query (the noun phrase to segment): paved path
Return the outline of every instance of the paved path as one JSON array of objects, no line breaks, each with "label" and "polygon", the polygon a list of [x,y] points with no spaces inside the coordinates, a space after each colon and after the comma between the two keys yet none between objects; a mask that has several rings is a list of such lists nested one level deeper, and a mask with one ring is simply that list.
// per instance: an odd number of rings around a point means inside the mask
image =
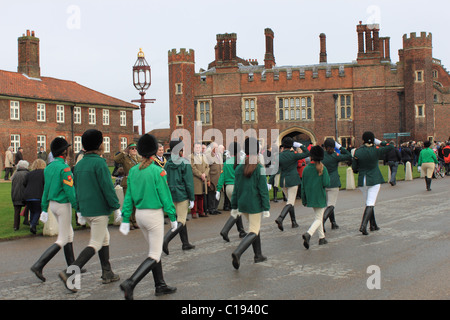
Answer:
[{"label": "paved path", "polygon": [[[450,299],[450,232],[450,177],[432,181],[432,192],[426,192],[424,180],[420,179],[410,182],[399,182],[395,188],[387,184],[382,185],[375,209],[377,221],[381,229],[366,236],[361,235],[358,230],[364,208],[361,191],[340,191],[335,217],[341,229],[333,230],[327,225],[328,245],[318,246],[317,233],[312,237],[310,251],[302,246],[301,234],[308,229],[313,220],[313,209],[303,207],[297,199],[296,212],[299,228],[292,230],[288,217],[285,221],[285,232],[279,231],[274,222],[285,202],[272,203],[271,217],[263,219],[261,232],[263,253],[269,258],[266,262],[254,264],[251,246],[242,258],[240,270],[235,270],[231,264],[231,253],[240,242],[235,227],[230,233],[230,243],[225,242],[218,234],[229,215],[227,211],[220,215],[188,221],[189,240],[197,246],[195,250],[183,252],[178,236],[170,244],[170,255],[163,254],[162,260],[166,283],[179,288],[176,294],[160,297],[154,297],[153,279],[150,273],[135,289],[135,299],[144,300],[287,300],[310,299]],[[82,276],[80,291],[75,294],[69,293],[56,275],[65,267],[62,250],[43,270],[48,282],[42,283],[28,270],[42,252],[56,240],[50,237],[37,237],[10,241],[0,242],[0,299],[12,300],[21,299],[56,300],[106,300],[123,299],[118,282],[107,285],[101,284],[99,260],[95,255],[86,266],[88,272]],[[114,270],[124,281],[146,257],[147,247],[140,230],[131,231],[125,238],[114,225],[110,228],[111,240],[111,262]],[[76,231],[74,247],[77,254],[88,244],[89,230]],[[369,289],[367,284],[378,284],[373,279],[376,275],[380,276],[380,289]],[[368,271],[369,266],[375,266],[379,272]]]}]

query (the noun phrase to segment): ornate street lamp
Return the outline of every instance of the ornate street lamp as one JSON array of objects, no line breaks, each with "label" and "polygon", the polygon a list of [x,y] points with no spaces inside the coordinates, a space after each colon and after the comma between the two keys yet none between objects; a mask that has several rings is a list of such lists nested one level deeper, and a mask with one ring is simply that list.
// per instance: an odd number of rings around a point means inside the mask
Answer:
[{"label": "ornate street lamp", "polygon": [[145,134],[145,109],[146,103],[152,103],[157,99],[145,99],[146,90],[150,87],[151,83],[151,69],[145,58],[144,52],[140,48],[138,55],[137,61],[133,67],[133,83],[135,87],[139,92],[141,98],[137,100],[132,100],[132,102],[139,102],[141,111],[142,130],[142,134]]}]

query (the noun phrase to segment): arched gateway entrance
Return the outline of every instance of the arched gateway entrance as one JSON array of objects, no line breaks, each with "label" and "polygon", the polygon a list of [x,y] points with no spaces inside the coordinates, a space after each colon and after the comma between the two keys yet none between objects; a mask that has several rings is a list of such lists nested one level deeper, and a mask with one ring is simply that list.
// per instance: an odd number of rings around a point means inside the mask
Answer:
[{"label": "arched gateway entrance", "polygon": [[311,142],[314,146],[316,144],[317,140],[314,134],[310,131],[304,128],[298,127],[292,127],[290,128],[285,130],[281,132],[280,132],[278,144],[281,145],[281,142],[284,137],[289,136],[287,137],[291,137],[295,140],[293,141],[299,142],[305,145],[309,145]]}]

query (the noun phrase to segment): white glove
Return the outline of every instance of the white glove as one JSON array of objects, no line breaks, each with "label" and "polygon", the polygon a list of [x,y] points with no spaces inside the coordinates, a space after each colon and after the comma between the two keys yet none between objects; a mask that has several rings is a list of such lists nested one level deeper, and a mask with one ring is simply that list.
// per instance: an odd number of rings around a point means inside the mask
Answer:
[{"label": "white glove", "polygon": [[267,185],[269,192],[272,188],[272,185],[271,184],[267,184]]},{"label": "white glove", "polygon": [[46,223],[48,220],[48,213],[44,211],[42,211],[40,216],[40,220],[44,223]]},{"label": "white glove", "polygon": [[122,221],[122,213],[120,209],[118,209],[114,211],[114,220],[117,224],[118,223]]},{"label": "white glove", "polygon": [[171,221],[171,231],[173,232],[177,229],[178,225],[178,222],[176,221]]},{"label": "white glove", "polygon": [[270,217],[270,212],[268,211],[263,211],[263,217],[268,218]]},{"label": "white glove", "polygon": [[380,145],[381,143],[381,141],[377,139],[374,139],[375,146],[376,145]]},{"label": "white glove", "polygon": [[238,209],[232,209],[230,214],[233,218],[237,219],[236,218],[240,215]]},{"label": "white glove", "polygon": [[417,169],[420,174],[421,171],[421,166],[418,166]]},{"label": "white glove", "polygon": [[220,191],[216,191],[216,200],[219,201],[220,199]]},{"label": "white glove", "polygon": [[194,206],[194,201],[190,201],[189,208],[190,209],[192,209]]},{"label": "white glove", "polygon": [[123,235],[127,235],[129,233],[130,229],[130,224],[128,223],[124,223],[122,222],[119,228],[119,230]]},{"label": "white glove", "polygon": [[335,148],[340,149],[342,147],[336,140],[335,143]]},{"label": "white glove", "polygon": [[302,146],[302,144],[298,142],[294,142],[293,145],[293,147],[298,148]]},{"label": "white glove", "polygon": [[85,219],[81,214],[82,213],[78,212],[76,213],[77,217],[77,220],[80,225],[84,225],[86,224],[86,220]]}]

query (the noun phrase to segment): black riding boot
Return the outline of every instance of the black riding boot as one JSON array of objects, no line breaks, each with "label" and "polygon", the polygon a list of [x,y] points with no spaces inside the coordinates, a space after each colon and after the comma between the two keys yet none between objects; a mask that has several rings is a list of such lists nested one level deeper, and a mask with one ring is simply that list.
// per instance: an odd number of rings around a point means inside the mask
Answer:
[{"label": "black riding boot", "polygon": [[261,244],[260,234],[258,234],[258,235],[252,244],[254,253],[254,262],[257,263],[262,262],[267,260],[267,257],[266,257],[262,255]]},{"label": "black riding boot", "polygon": [[377,226],[377,224],[375,218],[374,211],[374,207],[372,207],[372,213],[371,217],[369,221],[370,227],[370,231],[377,231],[381,229]]},{"label": "black riding boot", "polygon": [[143,261],[130,278],[129,278],[120,284],[120,289],[124,292],[125,300],[133,300],[133,292],[136,285],[156,266],[156,262],[153,258],[148,258]]},{"label": "black riding boot", "polygon": [[184,225],[180,222],[178,222],[177,227],[174,232],[171,229],[165,234],[163,242],[163,249],[164,253],[168,255],[169,254],[168,245],[171,240],[178,234],[183,226]]},{"label": "black riding boot", "polygon": [[[81,270],[84,265],[90,260],[95,253],[95,249],[92,247],[88,246],[82,251],[78,257],[71,266],[78,266],[80,270]],[[71,291],[73,292],[77,292],[77,288],[72,288],[72,289],[67,286],[67,281],[68,279],[71,275],[71,273],[67,273],[67,269],[59,273],[59,277],[63,282],[66,288]]]},{"label": "black riding boot", "polygon": [[278,202],[277,195],[278,191],[278,187],[273,187],[273,202]]},{"label": "black riding boot", "polygon": [[431,185],[432,179],[427,177],[425,177],[426,185],[426,189],[427,191],[431,191]]},{"label": "black riding boot", "polygon": [[164,280],[161,261],[159,261],[152,270],[155,284],[155,295],[158,296],[166,294],[170,294],[175,293],[177,289],[176,287],[172,287],[167,285]]},{"label": "black riding boot", "polygon": [[237,220],[236,221],[236,226],[239,233],[239,237],[242,238],[243,238],[248,234],[245,231],[242,220],[242,216],[238,216]]},{"label": "black riding boot", "polygon": [[185,224],[184,226],[182,226],[179,232],[180,237],[182,244],[182,250],[190,250],[195,248],[195,245],[190,244],[188,240],[188,236],[187,227]]},{"label": "black riding boot", "polygon": [[362,232],[363,235],[368,235],[368,233],[366,229],[367,228],[367,224],[371,217],[373,212],[373,206],[366,206],[363,216],[361,225],[359,231]]},{"label": "black riding boot", "polygon": [[290,210],[292,206],[291,204],[287,204],[282,210],[279,216],[275,221],[278,226],[278,228],[282,231],[284,231],[283,225],[283,221]]},{"label": "black riding boot", "polygon": [[[68,267],[74,263],[75,259],[73,248],[73,244],[74,243],[70,242],[63,247],[65,258]],[[82,270],[81,268],[81,273],[85,273],[86,271],[87,270],[83,268]]]},{"label": "black riding boot", "polygon": [[251,232],[247,234],[247,235],[240,243],[239,245],[232,254],[232,263],[235,269],[239,269],[240,265],[240,258],[241,256],[255,240],[257,237],[256,233]]},{"label": "black riding boot", "polygon": [[226,222],[221,231],[220,234],[222,237],[226,242],[230,242],[228,235],[229,232],[233,226],[237,221],[237,219],[231,216],[230,217]]},{"label": "black riding boot", "polygon": [[292,228],[296,228],[299,227],[299,226],[296,221],[295,212],[294,206],[291,206],[290,211],[289,209],[289,213],[291,218],[292,226]]},{"label": "black riding boot", "polygon": [[37,277],[45,283],[46,279],[42,274],[44,266],[58,253],[61,248],[60,246],[55,243],[54,243],[46,250],[35,264],[31,267],[31,271],[34,272]]},{"label": "black riding boot", "polygon": [[117,275],[113,273],[110,263],[109,248],[109,246],[104,246],[98,251],[98,255],[101,263],[102,273],[102,283],[105,284],[117,281],[121,278]]},{"label": "black riding boot", "polygon": [[331,224],[332,229],[339,229],[339,227],[336,222],[335,217],[334,206],[332,212],[329,217]]},{"label": "black riding boot", "polygon": [[334,206],[328,206],[325,210],[323,216],[323,231],[326,232],[325,227],[325,223],[329,217],[330,217],[334,210]]}]

